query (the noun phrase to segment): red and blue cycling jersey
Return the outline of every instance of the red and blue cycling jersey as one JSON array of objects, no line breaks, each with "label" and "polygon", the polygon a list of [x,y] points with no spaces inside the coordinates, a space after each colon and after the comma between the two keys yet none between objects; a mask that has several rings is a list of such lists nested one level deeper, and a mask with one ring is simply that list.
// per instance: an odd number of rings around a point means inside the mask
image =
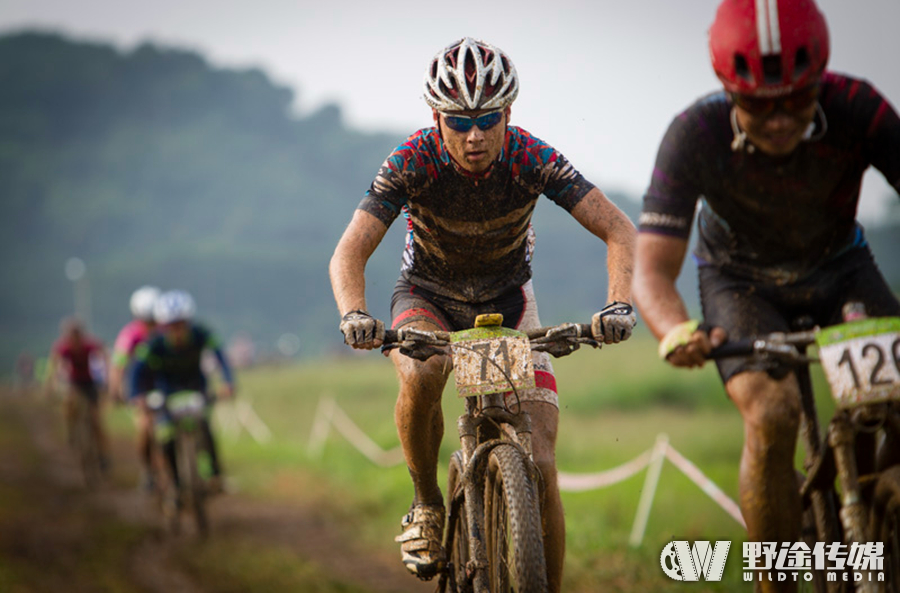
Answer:
[{"label": "red and blue cycling jersey", "polygon": [[866,81],[828,72],[822,77],[818,110],[809,135],[789,156],[773,157],[759,151],[731,150],[734,135],[730,104],[724,92],[713,93],[695,103],[672,122],[662,142],[640,220],[640,230],[688,239],[697,201],[702,201],[698,221],[699,238],[695,254],[700,265],[712,265],[743,277],[781,284],[803,279],[828,262],[853,249],[866,246],[856,215],[863,173],[870,165],[876,167],[891,185],[900,193],[900,118],[888,102]]},{"label": "red and blue cycling jersey", "polygon": [[402,211],[407,217],[409,233],[403,257],[402,276],[412,284],[450,298],[466,302],[484,302],[524,285],[531,277],[530,259],[534,241],[530,221],[538,197],[542,194],[569,211],[594,187],[554,148],[518,127],[508,126],[500,155],[485,174],[469,174],[452,160],[435,128],[421,129],[393,151],[382,166],[359,208],[375,216],[388,227]]}]

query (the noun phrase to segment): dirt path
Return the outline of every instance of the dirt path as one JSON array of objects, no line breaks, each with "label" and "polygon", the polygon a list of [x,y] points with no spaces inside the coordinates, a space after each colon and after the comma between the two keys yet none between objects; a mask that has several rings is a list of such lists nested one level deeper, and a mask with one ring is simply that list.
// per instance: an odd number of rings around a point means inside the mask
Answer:
[{"label": "dirt path", "polygon": [[[136,464],[130,443],[118,443],[111,483],[94,492],[87,492],[60,431],[56,412],[48,407],[0,396],[0,592],[68,592],[215,593],[241,590],[218,579],[206,579],[182,559],[189,555],[204,554],[203,544],[190,534],[172,538],[161,531],[158,515],[146,496],[132,487]],[[255,551],[273,548],[302,564],[314,566],[315,586],[300,586],[301,591],[358,591],[385,593],[434,591],[434,584],[420,583],[405,572],[398,559],[358,547],[335,522],[305,504],[273,504],[236,495],[227,495],[215,501],[211,512],[214,537],[210,541],[240,541]],[[320,575],[327,575],[324,586]]]}]

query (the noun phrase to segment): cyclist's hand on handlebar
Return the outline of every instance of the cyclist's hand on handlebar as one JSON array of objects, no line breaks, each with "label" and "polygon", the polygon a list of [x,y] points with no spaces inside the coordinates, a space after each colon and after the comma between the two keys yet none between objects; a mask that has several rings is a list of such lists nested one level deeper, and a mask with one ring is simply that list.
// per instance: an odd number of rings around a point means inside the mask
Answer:
[{"label": "cyclist's hand on handlebar", "polygon": [[570,335],[573,336],[577,335],[577,331],[572,331],[576,328],[574,324],[564,324],[549,330],[546,335],[547,345],[541,349],[556,358],[569,355],[580,348],[580,343],[567,339]]},{"label": "cyclist's hand on handlebar", "polygon": [[594,314],[592,318],[592,332],[595,338],[605,343],[616,343],[627,340],[631,335],[636,322],[636,318],[633,307],[629,304],[616,301],[603,308],[600,312]]},{"label": "cyclist's hand on handlebar", "polygon": [[683,367],[700,367],[704,365],[711,350],[723,344],[727,339],[727,332],[722,327],[704,327],[698,320],[689,320],[674,326],[664,337],[660,342],[659,351],[660,357],[674,366]]},{"label": "cyclist's hand on handlebar", "polygon": [[364,310],[355,310],[344,315],[340,324],[340,330],[343,334],[345,343],[356,349],[373,349],[381,346],[384,338],[384,325],[381,321],[374,318]]}]

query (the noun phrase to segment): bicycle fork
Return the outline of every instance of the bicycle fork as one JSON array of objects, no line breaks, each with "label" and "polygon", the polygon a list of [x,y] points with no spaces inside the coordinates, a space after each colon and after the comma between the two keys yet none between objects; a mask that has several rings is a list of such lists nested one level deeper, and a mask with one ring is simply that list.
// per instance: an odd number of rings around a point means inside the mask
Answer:
[{"label": "bicycle fork", "polygon": [[[823,543],[842,541],[838,528],[838,515],[831,485],[824,487],[813,485],[819,481],[818,474],[823,471],[827,474],[828,470],[824,467],[824,446],[819,432],[818,419],[810,375],[809,367],[804,365],[796,368],[795,373],[799,386],[801,398],[801,434],[805,448],[804,468],[808,477],[801,490],[802,495],[808,493],[813,511],[817,536],[822,538]],[[838,582],[827,582],[828,593],[838,593],[842,591],[842,584]]]},{"label": "bicycle fork", "polygon": [[489,451],[503,442],[498,438],[489,439],[479,445],[478,430],[485,432],[501,424],[512,427],[518,444],[530,458],[532,454],[531,439],[531,421],[528,414],[512,414],[505,407],[504,394],[481,395],[482,409],[477,416],[477,397],[466,397],[466,412],[458,418],[457,426],[463,453],[465,507],[469,533],[469,561],[466,567],[466,574],[472,576],[473,590],[477,593],[490,591],[484,519],[484,482],[476,478],[486,475],[483,466],[488,463]]}]

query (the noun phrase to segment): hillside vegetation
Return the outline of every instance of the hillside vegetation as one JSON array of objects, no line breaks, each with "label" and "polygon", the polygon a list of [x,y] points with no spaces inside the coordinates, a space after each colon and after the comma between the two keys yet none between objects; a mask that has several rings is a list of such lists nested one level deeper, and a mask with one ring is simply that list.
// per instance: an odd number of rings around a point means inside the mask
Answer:
[{"label": "hillside vegetation", "polygon": [[[271,350],[280,334],[298,334],[302,356],[340,348],[336,314],[327,277],[327,262],[341,232],[385,156],[412,130],[377,134],[357,132],[343,122],[339,105],[329,105],[302,116],[295,113],[295,91],[279,85],[258,69],[238,70],[215,68],[197,53],[146,44],[127,51],[47,33],[24,32],[0,36],[0,257],[5,287],[0,293],[1,367],[5,373],[18,351],[44,352],[55,334],[58,320],[73,310],[73,287],[62,271],[69,257],[86,261],[94,330],[108,342],[128,319],[127,300],[131,290],[144,283],[186,288],[196,295],[202,316],[227,337],[245,332],[264,350]],[[605,301],[604,249],[601,243],[578,227],[563,210],[541,202],[535,220],[538,242],[535,264],[536,288],[545,322],[584,319]],[[369,308],[380,317],[388,317],[388,301],[399,267],[403,225],[395,224],[368,268]],[[884,253],[897,252],[897,227],[873,230],[869,236]],[[895,285],[900,285],[900,264],[894,256],[879,259]],[[611,195],[634,220],[640,206],[635,198]],[[693,264],[687,263],[683,286],[694,299]],[[431,122],[423,103],[423,126]]]}]

